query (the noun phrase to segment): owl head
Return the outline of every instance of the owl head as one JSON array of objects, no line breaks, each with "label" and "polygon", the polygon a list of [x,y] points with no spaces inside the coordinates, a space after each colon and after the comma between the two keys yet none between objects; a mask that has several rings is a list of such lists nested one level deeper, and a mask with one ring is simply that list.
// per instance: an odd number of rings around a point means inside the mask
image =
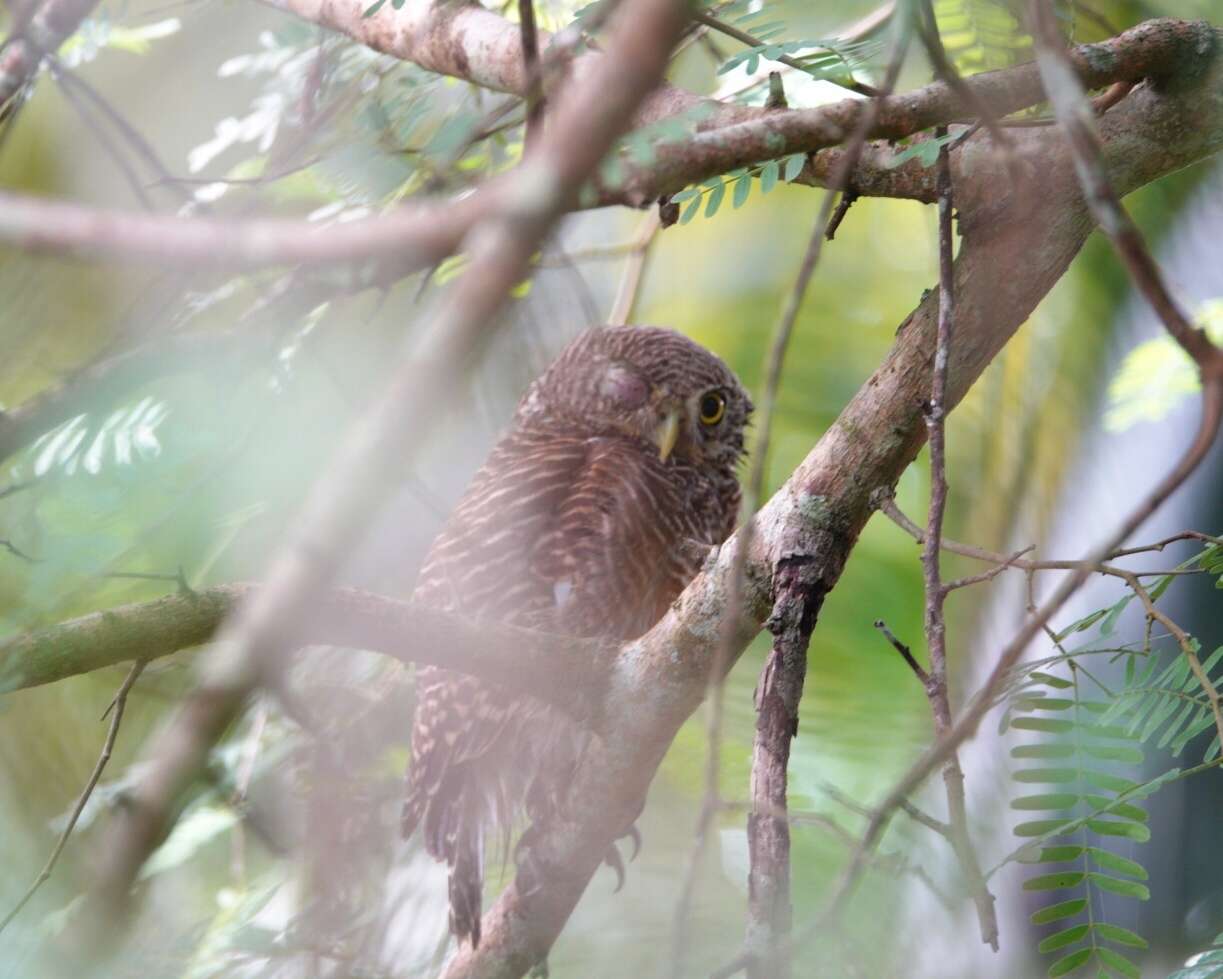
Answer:
[{"label": "owl head", "polygon": [[732,371],[718,357],[681,334],[661,327],[599,327],[578,335],[532,385],[518,407],[519,424],[559,424],[590,435],[619,434],[654,443],[661,460],[732,469],[744,450],[744,427],[753,406],[748,395]]}]

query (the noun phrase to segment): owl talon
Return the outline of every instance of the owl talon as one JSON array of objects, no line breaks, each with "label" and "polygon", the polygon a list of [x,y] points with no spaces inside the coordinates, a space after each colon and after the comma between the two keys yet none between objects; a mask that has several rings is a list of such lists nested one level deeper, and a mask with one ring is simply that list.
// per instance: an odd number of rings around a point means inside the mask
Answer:
[{"label": "owl talon", "polygon": [[619,893],[625,883],[626,873],[623,860],[615,843],[613,842],[604,856],[603,861],[609,867],[614,870],[617,876],[617,884],[613,893]]},{"label": "owl talon", "polygon": [[633,846],[632,854],[629,859],[632,863],[640,853],[642,844],[642,836],[635,824],[628,829],[628,831],[617,839],[631,839]]}]

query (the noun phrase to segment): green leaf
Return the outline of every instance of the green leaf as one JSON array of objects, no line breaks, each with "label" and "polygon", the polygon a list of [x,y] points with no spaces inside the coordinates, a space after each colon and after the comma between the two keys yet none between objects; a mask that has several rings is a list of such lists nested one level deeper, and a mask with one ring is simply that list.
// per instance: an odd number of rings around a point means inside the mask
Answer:
[{"label": "green leaf", "polygon": [[760,173],[761,190],[762,194],[766,194],[773,189],[777,182],[780,170],[780,166],[778,160],[770,160],[765,164]]},{"label": "green leaf", "polygon": [[784,159],[783,179],[787,182],[791,182],[801,173],[806,161],[806,154],[802,153],[796,153]]},{"label": "green leaf", "polygon": [[1045,891],[1056,890],[1074,887],[1080,885],[1087,875],[1080,871],[1067,871],[1037,876],[1024,881],[1022,886],[1024,891]]},{"label": "green leaf", "polygon": [[1069,974],[1089,960],[1093,950],[1089,948],[1084,948],[1069,954],[1053,963],[1048,970],[1048,976],[1052,979]]},{"label": "green leaf", "polygon": [[1075,782],[1078,778],[1078,770],[1071,768],[1045,768],[1041,769],[1029,769],[1017,771],[1012,775],[1015,780],[1024,783],[1049,784],[1058,784]]},{"label": "green leaf", "polygon": [[1149,948],[1149,943],[1139,935],[1125,928],[1099,921],[1095,926],[1096,934],[1111,941],[1137,948],[1144,949]]},{"label": "green leaf", "polygon": [[1067,818],[1057,819],[1037,820],[1020,823],[1014,827],[1013,834],[1022,838],[1041,837],[1057,831],[1068,824],[1071,820]]},{"label": "green leaf", "polygon": [[1151,899],[1149,889],[1143,884],[1133,881],[1115,878],[1096,872],[1088,872],[1086,876],[1094,886],[1102,890],[1133,898],[1144,901]]},{"label": "green leaf", "polygon": [[[1085,724],[1081,726],[1083,731],[1096,737],[1123,740],[1133,742],[1133,735],[1122,726],[1102,724]],[[1134,748],[1130,750],[1141,752],[1141,749]]]},{"label": "green leaf", "polygon": [[1077,942],[1087,935],[1090,929],[1088,923],[1072,926],[1046,938],[1039,943],[1038,952],[1045,953],[1055,951]]},{"label": "green leaf", "polygon": [[1015,709],[1027,712],[1039,710],[1058,711],[1068,709],[1075,705],[1075,701],[1064,698],[1041,696],[1017,697],[1013,699],[1012,704]]},{"label": "green leaf", "polygon": [[1110,968],[1120,973],[1129,979],[1141,979],[1140,969],[1118,952],[1106,947],[1096,947],[1097,954],[1102,962]]},{"label": "green leaf", "polygon": [[1108,744],[1086,744],[1081,747],[1089,755],[1102,761],[1124,761],[1126,765],[1141,765],[1145,756],[1140,748]]},{"label": "green leaf", "polygon": [[1100,631],[1102,635],[1109,635],[1114,631],[1118,618],[1134,597],[1134,593],[1130,592],[1113,606],[1108,611],[1100,626]]},{"label": "green leaf", "polygon": [[1089,830],[1103,836],[1110,836],[1125,837],[1140,842],[1147,842],[1150,838],[1150,830],[1144,825],[1137,823],[1098,819],[1089,819],[1086,824]]},{"label": "green leaf", "polygon": [[1076,752],[1074,746],[1069,744],[1039,743],[1040,744],[1022,745],[1013,747],[1010,752],[1011,756],[1016,759],[1029,758],[1049,759],[1070,757]]},{"label": "green leaf", "polygon": [[1059,689],[1070,689],[1073,685],[1070,681],[1052,674],[1038,671],[1033,671],[1029,676],[1049,686]]},{"label": "green leaf", "polygon": [[689,200],[694,197],[700,196],[700,191],[694,187],[690,187],[673,194],[671,200],[674,203],[680,203],[684,201]]},{"label": "green leaf", "polygon": [[716,214],[720,207],[724,198],[726,186],[724,182],[719,181],[709,195],[706,205],[704,215],[706,219],[712,218]]},{"label": "green leaf", "polygon": [[1075,621],[1059,632],[1054,635],[1055,641],[1060,642],[1073,633],[1085,631],[1105,616],[1107,609],[1100,609],[1079,620]]},{"label": "green leaf", "polygon": [[1087,851],[1095,866],[1136,877],[1141,880],[1149,879],[1147,872],[1141,864],[1108,851],[1095,847],[1088,847]]},{"label": "green leaf", "polygon": [[697,196],[693,197],[686,206],[680,216],[678,223],[682,225],[688,223],[694,218],[700,207],[701,203],[701,197],[698,192]]},{"label": "green leaf", "polygon": [[1075,793],[1046,793],[1022,797],[1015,799],[1011,802],[1011,809],[1025,811],[1041,811],[1070,809],[1078,802],[1079,796]]},{"label": "green leaf", "polygon": [[363,11],[363,17],[369,17],[374,15],[383,7],[387,0],[374,0],[376,1]]},{"label": "green leaf", "polygon": [[1039,731],[1049,733],[1067,733],[1074,729],[1074,722],[1065,719],[1055,718],[1029,717],[1021,717],[1014,720],[1011,725],[1018,729]]},{"label": "green leaf", "polygon": [[1021,862],[1030,863],[1047,863],[1064,862],[1077,859],[1083,854],[1085,848],[1081,845],[1059,845],[1040,848],[1031,858],[1021,857]]},{"label": "green leaf", "polygon": [[1083,898],[1076,898],[1045,907],[1031,914],[1030,920],[1033,924],[1041,925],[1075,916],[1083,911],[1087,905],[1087,900]]},{"label": "green leaf", "polygon": [[1082,773],[1084,780],[1098,788],[1119,793],[1128,791],[1135,788],[1138,783],[1128,779],[1108,773],[1097,771],[1093,769],[1085,769]]},{"label": "green leaf", "polygon": [[732,203],[734,209],[740,208],[746,201],[750,193],[751,185],[751,178],[746,175],[740,177],[735,181]]},{"label": "green leaf", "polygon": [[1144,823],[1149,820],[1149,814],[1144,810],[1132,804],[1116,801],[1103,796],[1088,795],[1084,797],[1093,810],[1105,812],[1109,815]]}]

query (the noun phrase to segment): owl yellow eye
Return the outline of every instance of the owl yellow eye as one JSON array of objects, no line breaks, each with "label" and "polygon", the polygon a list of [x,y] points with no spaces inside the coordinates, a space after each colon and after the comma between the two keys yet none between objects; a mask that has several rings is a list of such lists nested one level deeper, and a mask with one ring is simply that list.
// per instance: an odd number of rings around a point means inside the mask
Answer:
[{"label": "owl yellow eye", "polygon": [[720,393],[710,392],[702,396],[699,406],[700,419],[703,424],[710,426],[715,425],[721,421],[725,414],[726,404],[725,398]]}]

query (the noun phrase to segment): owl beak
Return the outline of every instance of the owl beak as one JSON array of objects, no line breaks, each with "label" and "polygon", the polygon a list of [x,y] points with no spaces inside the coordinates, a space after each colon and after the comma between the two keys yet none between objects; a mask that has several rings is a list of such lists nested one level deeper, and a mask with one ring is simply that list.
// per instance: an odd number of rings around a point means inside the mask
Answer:
[{"label": "owl beak", "polygon": [[679,437],[681,416],[679,408],[670,408],[655,430],[653,438],[659,448],[659,460],[665,462],[669,457],[674,449]]}]

